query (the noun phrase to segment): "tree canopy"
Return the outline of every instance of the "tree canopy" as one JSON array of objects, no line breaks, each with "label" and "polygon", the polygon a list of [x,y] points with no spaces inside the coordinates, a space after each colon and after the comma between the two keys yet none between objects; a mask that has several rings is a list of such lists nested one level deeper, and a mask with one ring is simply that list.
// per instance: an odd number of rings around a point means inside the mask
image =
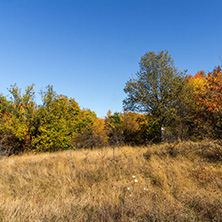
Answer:
[{"label": "tree canopy", "polygon": [[[187,75],[177,69],[172,58],[167,51],[162,51],[158,53],[152,52],[147,52],[141,59],[139,63],[139,70],[134,77],[127,81],[124,90],[126,94],[126,98],[123,102],[125,112],[123,113],[109,111],[104,119],[98,118],[94,112],[88,109],[81,109],[79,105],[74,98],[69,98],[64,95],[58,94],[54,91],[53,86],[49,85],[41,92],[42,104],[36,104],[35,97],[34,84],[26,87],[23,93],[21,89],[15,84],[9,87],[10,96],[5,96],[0,93],[0,155],[7,155],[30,151],[37,152],[54,151],[68,149],[90,148],[111,145],[115,146],[124,145],[144,145],[153,142],[183,140],[196,140],[210,138],[217,139],[221,139],[222,131],[222,70],[220,66],[216,67],[212,72],[206,73],[203,71],[198,72],[195,76]],[[162,133],[161,128],[164,129]]]},{"label": "tree canopy", "polygon": [[174,65],[174,61],[167,51],[162,51],[158,53],[152,52],[147,52],[141,59],[139,63],[140,69],[136,74],[136,78],[131,78],[126,84],[124,91],[128,97],[123,101],[124,109],[126,110],[152,114],[161,125],[167,125],[172,119],[176,117],[178,111],[181,106],[181,101],[180,96],[182,95],[183,87],[184,72],[179,71]]}]

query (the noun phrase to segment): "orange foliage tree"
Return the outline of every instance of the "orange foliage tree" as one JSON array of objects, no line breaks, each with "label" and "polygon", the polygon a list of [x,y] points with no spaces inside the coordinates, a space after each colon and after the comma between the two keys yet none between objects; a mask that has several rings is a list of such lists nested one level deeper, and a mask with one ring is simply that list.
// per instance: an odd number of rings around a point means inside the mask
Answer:
[{"label": "orange foliage tree", "polygon": [[206,75],[204,74],[201,75],[196,77],[201,83],[194,91],[195,104],[196,108],[196,123],[198,123],[204,125],[208,128],[208,134],[215,138],[221,138],[222,134],[222,70],[220,66],[218,66],[211,72]]},{"label": "orange foliage tree", "polygon": [[124,145],[122,144],[130,145],[143,145],[148,143],[157,141],[160,135],[159,134],[159,125],[152,115],[150,114],[143,114],[131,112],[120,113],[114,112],[116,113],[112,114],[109,111],[106,118],[105,117],[106,131],[110,145]]}]

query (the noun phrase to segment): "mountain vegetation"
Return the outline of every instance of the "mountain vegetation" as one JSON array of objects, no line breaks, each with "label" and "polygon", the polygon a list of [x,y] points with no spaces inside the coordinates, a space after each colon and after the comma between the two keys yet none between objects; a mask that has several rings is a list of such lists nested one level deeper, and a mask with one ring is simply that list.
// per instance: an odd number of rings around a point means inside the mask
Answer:
[{"label": "mountain vegetation", "polygon": [[42,104],[38,105],[35,101],[35,96],[34,85],[27,86],[23,94],[16,84],[12,85],[8,90],[11,96],[10,98],[0,94],[0,155],[6,155],[17,154],[23,152],[43,152],[84,148],[127,145],[135,146],[161,142],[161,141],[194,140],[194,141],[208,138],[215,139],[221,139],[222,133],[222,71],[220,66],[216,67],[212,72],[206,73],[203,70],[192,76],[178,70],[172,58],[167,51],[161,51],[160,53],[148,52],[141,57],[140,68],[135,77],[128,80],[124,89],[126,96],[123,102],[125,112],[121,113],[109,111],[104,119],[98,118],[94,111],[81,109],[78,103],[72,98],[62,95],[57,94],[51,85],[48,86],[41,92]]},{"label": "mountain vegetation", "polygon": [[126,96],[123,102],[124,112],[120,113],[108,111],[106,116],[102,119],[97,117],[96,113],[88,109],[81,109],[75,99],[57,93],[50,84],[41,92],[42,104],[36,104],[34,85],[27,86],[23,91],[15,84],[8,89],[10,96],[0,94],[0,222],[32,221],[102,221],[106,222],[121,221],[222,221],[222,98],[222,69],[219,65],[211,72],[198,71],[196,75],[190,75],[177,69],[172,58],[166,50],[158,53],[148,52],[141,58],[139,71],[132,78],[127,81],[124,89]]}]

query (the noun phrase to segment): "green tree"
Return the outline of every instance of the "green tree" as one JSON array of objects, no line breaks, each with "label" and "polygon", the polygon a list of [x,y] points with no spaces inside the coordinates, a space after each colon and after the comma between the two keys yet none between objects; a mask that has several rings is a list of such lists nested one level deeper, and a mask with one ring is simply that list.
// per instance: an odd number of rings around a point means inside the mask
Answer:
[{"label": "green tree", "polygon": [[136,78],[131,78],[126,84],[124,91],[127,95],[126,99],[123,101],[124,109],[143,113],[148,113],[152,114],[154,118],[160,126],[168,126],[177,116],[182,106],[182,99],[184,92],[184,85],[183,87],[184,79],[184,72],[179,71],[174,65],[174,61],[167,51],[162,51],[159,53],[151,52],[147,52],[141,59],[139,64],[140,70],[136,74]]},{"label": "green tree", "polygon": [[79,121],[79,115],[81,111],[79,105],[74,99],[70,98],[70,99],[63,95],[59,95],[53,90],[53,86],[46,86],[46,90],[41,92],[42,99],[44,104],[38,108],[37,118],[38,120],[38,130],[33,140],[33,144],[35,151],[55,151],[63,149],[68,149],[73,148],[71,142],[72,134],[75,133],[77,127],[76,126]]}]

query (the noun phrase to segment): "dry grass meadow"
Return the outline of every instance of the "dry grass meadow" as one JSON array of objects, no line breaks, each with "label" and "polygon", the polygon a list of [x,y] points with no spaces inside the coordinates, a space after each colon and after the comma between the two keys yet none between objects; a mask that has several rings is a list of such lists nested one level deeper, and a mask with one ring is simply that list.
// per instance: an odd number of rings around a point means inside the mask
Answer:
[{"label": "dry grass meadow", "polygon": [[26,154],[19,156],[4,157],[0,159],[0,221],[89,221],[105,221],[109,222],[116,221],[222,221],[222,144],[205,141],[200,143],[187,142],[185,143],[154,145],[146,147],[133,147],[109,148],[90,150],[67,151],[54,153],[32,154]]}]

